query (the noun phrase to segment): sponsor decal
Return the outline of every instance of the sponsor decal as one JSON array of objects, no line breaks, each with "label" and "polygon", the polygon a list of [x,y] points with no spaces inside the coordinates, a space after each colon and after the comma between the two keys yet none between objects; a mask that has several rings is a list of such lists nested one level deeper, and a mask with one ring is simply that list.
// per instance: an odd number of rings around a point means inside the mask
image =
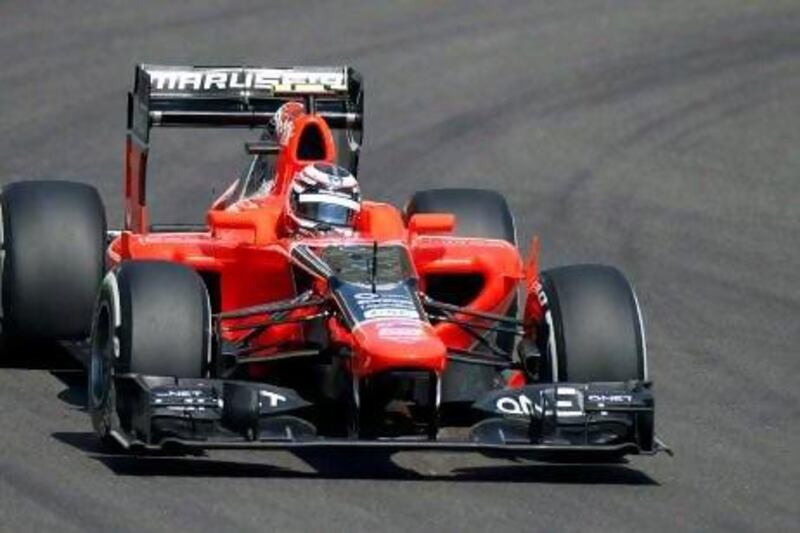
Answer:
[{"label": "sponsor decal", "polygon": [[274,408],[287,401],[286,397],[280,394],[273,392],[265,390],[260,390],[258,395],[265,399],[269,401],[269,406]]},{"label": "sponsor decal", "polygon": [[420,236],[415,239],[415,247],[439,247],[443,246],[454,247],[473,247],[477,246],[486,247],[506,248],[512,245],[505,241],[496,239],[488,239],[468,237],[451,237],[429,236]]},{"label": "sponsor decal", "polygon": [[379,318],[403,318],[420,319],[419,311],[407,290],[400,290],[395,292],[360,292],[353,294],[352,301],[357,311],[356,315],[362,317],[363,320]]},{"label": "sponsor decal", "polygon": [[[552,416],[554,412],[552,406],[555,402],[555,416],[564,418],[584,416],[582,392],[572,387],[560,387],[544,391],[535,401],[525,394],[518,394],[510,396],[502,396],[496,400],[495,407],[498,412],[508,415],[525,416]],[[549,393],[554,399],[545,400],[545,395]]]},{"label": "sponsor decal", "polygon": [[202,390],[192,389],[169,389],[171,390],[153,391],[153,394],[157,401],[160,399],[188,399],[197,398],[205,396],[208,396],[208,392]]},{"label": "sponsor decal", "polygon": [[381,308],[364,311],[364,319],[385,318],[413,318],[418,317],[418,313],[414,310],[390,308]]},{"label": "sponsor decal", "polygon": [[284,146],[288,145],[293,133],[294,129],[294,123],[290,121],[285,121],[287,122],[282,122],[280,127],[276,131],[276,136],[280,145]]},{"label": "sponsor decal", "polygon": [[540,305],[545,309],[548,305],[548,300],[541,281],[537,278],[534,282],[532,287],[533,291],[537,296]]},{"label": "sponsor decal", "polygon": [[499,412],[510,415],[532,415],[534,412],[541,413],[542,409],[540,405],[536,404],[527,396],[523,394],[516,397],[502,397],[497,399],[496,403],[496,407]]},{"label": "sponsor decal", "polygon": [[238,68],[229,69],[187,70],[160,70],[156,69],[148,71],[153,92],[212,91],[228,91],[232,90],[251,91],[266,91],[272,93],[315,93],[324,94],[348,90],[345,70],[308,71],[281,69],[258,69]]},{"label": "sponsor decal", "polygon": [[277,110],[273,119],[275,126],[275,134],[280,144],[286,146],[291,138],[294,128],[294,120],[304,112],[304,105],[298,102],[287,102]]},{"label": "sponsor decal", "polygon": [[633,402],[633,396],[630,394],[604,394],[587,394],[586,398],[589,402],[601,404],[629,404]]},{"label": "sponsor decal", "polygon": [[417,321],[399,321],[385,320],[378,323],[376,331],[379,337],[396,342],[401,342],[413,343],[426,336],[424,329],[420,327],[422,323]]},{"label": "sponsor decal", "polygon": [[[216,407],[220,400],[212,396],[209,390],[195,389],[164,389],[152,391],[154,407],[161,407],[171,411],[205,411],[205,407]],[[181,405],[174,405],[177,403]]]}]

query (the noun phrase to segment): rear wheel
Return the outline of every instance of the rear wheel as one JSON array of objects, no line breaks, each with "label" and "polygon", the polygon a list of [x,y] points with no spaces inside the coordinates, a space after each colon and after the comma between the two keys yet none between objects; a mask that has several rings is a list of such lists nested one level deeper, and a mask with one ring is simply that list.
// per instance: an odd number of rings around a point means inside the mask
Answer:
[{"label": "rear wheel", "polygon": [[104,251],[106,235],[105,213],[99,194],[92,186],[62,181],[30,181],[13,183],[4,187],[0,196],[0,246],[0,280],[2,299],[0,303],[3,333],[11,336],[41,339],[81,339],[89,336],[95,298],[104,270]]},{"label": "rear wheel", "polygon": [[114,428],[127,426],[130,414],[117,402],[114,378],[115,374],[128,373],[186,378],[201,378],[209,368],[211,340],[211,313],[207,291],[200,277],[192,270],[178,264],[153,261],[131,261],[110,272],[103,281],[95,311],[91,344],[91,361],[89,375],[89,408],[95,430],[107,443],[111,440],[110,433]]},{"label": "rear wheel", "polygon": [[[454,234],[458,236],[504,240],[516,246],[516,231],[513,217],[505,199],[500,193],[488,190],[460,188],[419,191],[415,193],[407,205],[405,212],[407,217],[417,213],[450,213],[456,216],[456,226]],[[497,371],[490,367],[450,361],[443,377],[442,388],[442,401],[447,402],[471,403],[496,386],[498,379]],[[512,353],[516,339],[514,334],[497,334],[496,342],[498,347],[509,353]],[[516,317],[518,308],[516,299],[505,313],[511,317]],[[451,302],[459,305],[463,302]]]}]

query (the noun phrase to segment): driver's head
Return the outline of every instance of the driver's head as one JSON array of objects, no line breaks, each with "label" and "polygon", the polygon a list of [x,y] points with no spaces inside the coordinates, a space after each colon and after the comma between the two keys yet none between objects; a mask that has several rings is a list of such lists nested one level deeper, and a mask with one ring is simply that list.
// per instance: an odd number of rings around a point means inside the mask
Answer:
[{"label": "driver's head", "polygon": [[346,169],[326,162],[316,162],[306,166],[296,173],[292,181],[288,204],[288,216],[302,229],[311,231],[353,229],[355,218],[361,208],[361,197],[357,179]]}]

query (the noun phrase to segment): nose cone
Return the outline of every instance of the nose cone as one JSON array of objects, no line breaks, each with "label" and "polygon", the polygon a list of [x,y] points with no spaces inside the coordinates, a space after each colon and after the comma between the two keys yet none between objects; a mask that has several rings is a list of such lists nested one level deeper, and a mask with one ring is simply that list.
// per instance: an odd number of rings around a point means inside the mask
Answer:
[{"label": "nose cone", "polygon": [[361,376],[394,369],[412,369],[427,370],[438,373],[444,370],[446,362],[446,347],[428,323],[419,320],[399,319],[379,319],[359,324],[353,331],[355,343],[353,369],[354,375]]}]

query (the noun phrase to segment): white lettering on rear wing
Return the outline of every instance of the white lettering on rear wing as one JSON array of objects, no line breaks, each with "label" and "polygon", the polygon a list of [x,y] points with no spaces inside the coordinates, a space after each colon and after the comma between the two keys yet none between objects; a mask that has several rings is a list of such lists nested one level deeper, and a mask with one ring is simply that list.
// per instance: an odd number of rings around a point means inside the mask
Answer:
[{"label": "white lettering on rear wing", "polygon": [[210,93],[245,92],[264,92],[270,95],[312,94],[317,95],[340,95],[348,90],[346,68],[322,69],[264,68],[196,68],[188,70],[153,67],[144,68],[150,79],[151,95],[156,97],[171,95],[204,92]]}]

